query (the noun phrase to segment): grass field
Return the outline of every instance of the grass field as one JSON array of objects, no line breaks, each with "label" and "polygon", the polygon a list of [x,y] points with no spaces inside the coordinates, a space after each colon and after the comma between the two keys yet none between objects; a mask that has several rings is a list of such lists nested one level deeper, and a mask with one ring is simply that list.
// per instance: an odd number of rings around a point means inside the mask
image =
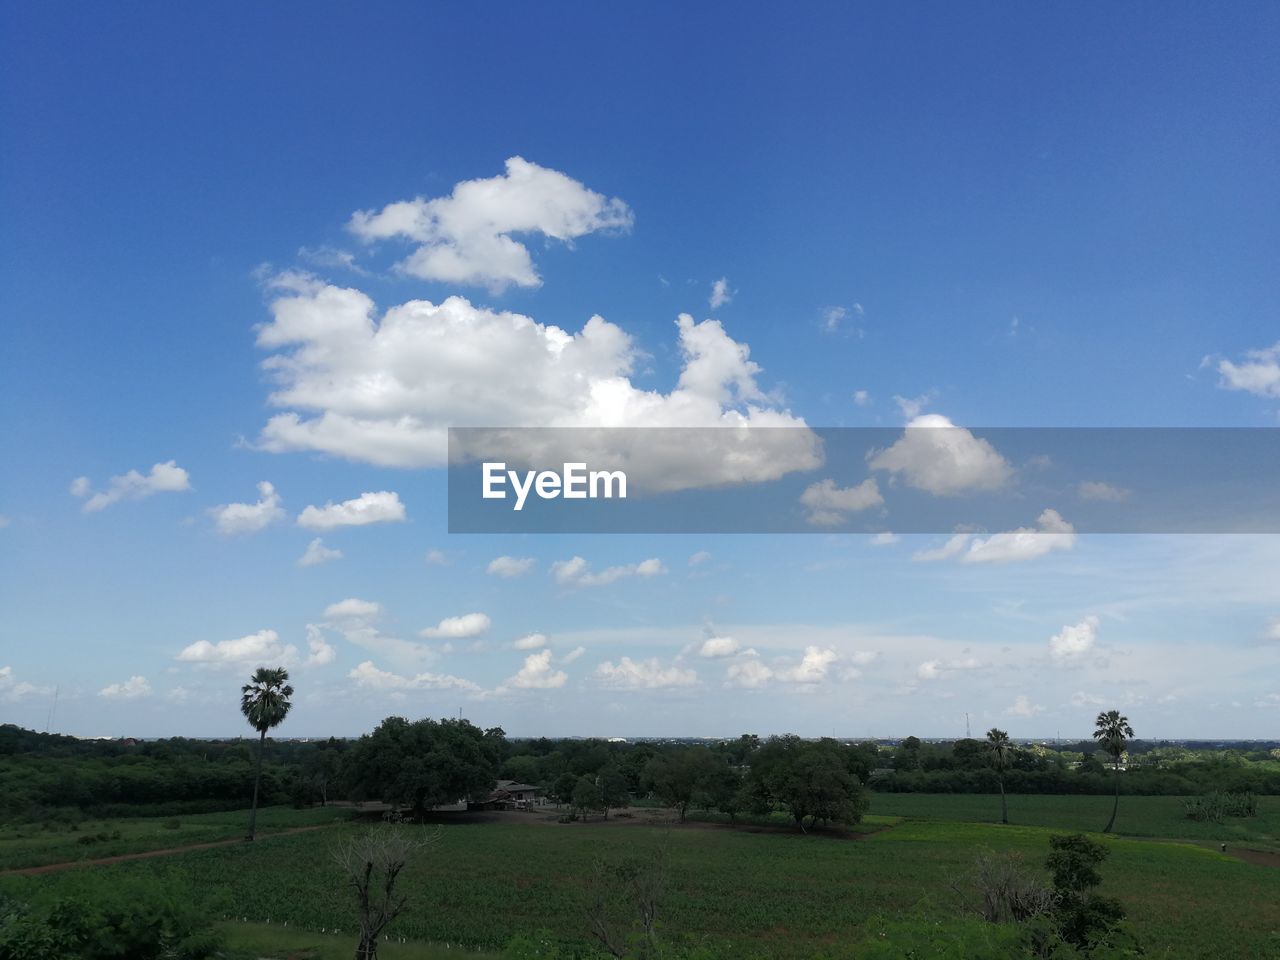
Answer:
[{"label": "grass field", "polygon": [[[1259,796],[1259,814],[1256,818],[1226,820],[1222,823],[1200,823],[1185,817],[1184,798],[1169,796],[1122,796],[1115,831],[1124,836],[1178,839],[1207,842],[1247,843],[1264,849],[1280,847],[1280,796]],[[1010,823],[1075,831],[1101,831],[1110,815],[1114,798],[1102,796],[1020,795],[1008,797]],[[996,795],[872,793],[871,813],[927,820],[995,823],[1000,819],[1000,797]]]},{"label": "grass field", "polygon": [[[562,940],[585,940],[580,902],[594,856],[622,857],[647,843],[667,843],[670,867],[665,922],[669,931],[745,944],[777,958],[802,958],[827,945],[857,941],[876,916],[918,912],[944,919],[958,916],[962,906],[949,881],[966,870],[980,849],[1021,851],[1031,865],[1044,862],[1050,828],[912,819],[858,840],[691,825],[664,830],[629,823],[546,825],[519,822],[448,826],[403,877],[412,902],[396,929],[413,940],[497,949],[512,936],[546,928]],[[1280,869],[1245,863],[1195,845],[1113,838],[1111,859],[1103,866],[1104,891],[1122,899],[1150,957],[1171,960],[1276,960],[1280,955]],[[342,825],[328,831],[279,837],[265,844],[222,847],[165,858],[92,868],[122,875],[136,871],[220,893],[219,909],[226,917],[277,926],[287,920],[292,928],[351,930],[352,918],[330,859],[332,845],[356,826]],[[59,882],[64,875],[4,878],[0,888],[14,892]]]},{"label": "grass field", "polygon": [[[43,825],[11,824],[0,826],[0,871],[77,860],[94,859],[244,837],[247,831],[248,811],[233,811],[176,817],[93,820],[71,826],[60,824]],[[355,812],[350,808],[328,807],[296,810],[287,806],[260,809],[257,822],[259,833],[266,835],[298,827],[326,824],[351,818]]]}]

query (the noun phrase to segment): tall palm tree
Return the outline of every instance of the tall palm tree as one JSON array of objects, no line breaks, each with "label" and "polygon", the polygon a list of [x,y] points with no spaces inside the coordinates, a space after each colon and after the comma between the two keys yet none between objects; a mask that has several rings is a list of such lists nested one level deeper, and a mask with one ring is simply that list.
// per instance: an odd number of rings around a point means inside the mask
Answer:
[{"label": "tall palm tree", "polygon": [[248,841],[255,839],[257,807],[262,764],[266,733],[284,720],[291,707],[290,698],[294,691],[288,683],[288,672],[283,668],[273,668],[259,667],[253,675],[250,682],[242,687],[241,710],[248,722],[260,735],[256,761],[253,800],[249,825]]},{"label": "tall palm tree", "polygon": [[1098,741],[1100,747],[1111,756],[1113,763],[1115,786],[1115,797],[1112,814],[1103,832],[1108,834],[1113,828],[1118,809],[1120,763],[1125,751],[1128,739],[1134,737],[1134,731],[1127,718],[1115,710],[1098,713],[1095,723],[1094,739]]},{"label": "tall palm tree", "polygon": [[997,728],[993,728],[986,733],[986,748],[989,760],[997,772],[1000,786],[1002,806],[1002,823],[1008,824],[1007,809],[1007,799],[1005,794],[1004,773],[1010,766],[1012,760],[1013,746],[1006,731]]}]

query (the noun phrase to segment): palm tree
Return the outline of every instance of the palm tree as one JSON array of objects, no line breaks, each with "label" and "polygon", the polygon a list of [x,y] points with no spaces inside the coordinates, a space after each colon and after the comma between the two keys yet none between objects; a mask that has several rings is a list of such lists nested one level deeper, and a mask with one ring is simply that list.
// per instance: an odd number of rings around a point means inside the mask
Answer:
[{"label": "palm tree", "polygon": [[287,669],[259,667],[253,675],[250,682],[242,687],[241,710],[250,725],[259,732],[260,737],[256,761],[253,800],[249,825],[248,841],[255,839],[257,807],[263,755],[267,731],[279,725],[285,718],[291,706],[290,698],[294,691],[288,683]]},{"label": "palm tree", "polygon": [[1007,809],[1007,799],[1005,794],[1004,771],[1011,765],[1013,746],[1006,731],[993,727],[986,735],[986,747],[989,759],[997,772],[1000,786],[1002,806],[1002,823],[1008,824]]},{"label": "palm tree", "polygon": [[1134,737],[1134,731],[1130,725],[1128,719],[1115,710],[1098,713],[1095,723],[1094,739],[1098,741],[1100,747],[1112,757],[1115,782],[1115,797],[1112,814],[1103,832],[1108,834],[1112,830],[1118,809],[1120,763],[1126,747],[1128,738]]}]

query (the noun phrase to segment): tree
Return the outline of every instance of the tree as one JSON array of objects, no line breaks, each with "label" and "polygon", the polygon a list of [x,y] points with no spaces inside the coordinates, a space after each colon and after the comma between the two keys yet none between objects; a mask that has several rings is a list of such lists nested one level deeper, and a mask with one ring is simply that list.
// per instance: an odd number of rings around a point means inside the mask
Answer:
[{"label": "tree", "polygon": [[836,741],[826,738],[816,742],[805,741],[794,735],[771,738],[755,753],[748,780],[757,797],[785,806],[802,831],[819,823],[858,823],[866,809],[867,800],[858,778],[849,771],[843,749]]},{"label": "tree", "polygon": [[349,790],[358,796],[379,798],[392,804],[409,808],[418,819],[433,806],[453,804],[486,794],[493,789],[505,745],[505,733],[499,728],[482,730],[463,719],[422,720],[411,722],[399,717],[388,717],[370,734],[365,735],[348,751],[344,774]]},{"label": "tree", "polygon": [[630,805],[629,783],[627,778],[616,764],[611,763],[602,768],[597,776],[600,797],[605,819],[608,820],[608,813],[611,808],[624,808]]},{"label": "tree", "polygon": [[396,884],[413,851],[438,840],[440,836],[438,832],[420,840],[412,840],[403,829],[384,827],[370,829],[347,840],[334,851],[333,858],[343,873],[346,884],[355,894],[359,931],[359,939],[354,960],[377,960],[378,941],[384,930],[403,910],[407,899],[395,891]]},{"label": "tree", "polygon": [[1051,852],[1046,863],[1052,878],[1057,900],[1055,908],[1062,939],[1086,951],[1105,941],[1126,914],[1119,901],[1092,893],[1102,880],[1097,868],[1108,856],[1110,851],[1106,847],[1082,834],[1052,835],[1050,839]]},{"label": "tree", "polygon": [[602,809],[604,805],[602,800],[600,788],[595,777],[584,775],[577,780],[572,793],[572,808],[585,819],[588,812]]},{"label": "tree", "polygon": [[1112,814],[1103,832],[1108,833],[1112,831],[1118,810],[1120,761],[1124,754],[1128,739],[1134,737],[1134,731],[1127,718],[1114,710],[1099,713],[1096,719],[1093,737],[1104,751],[1111,756],[1113,764],[1115,793]]},{"label": "tree", "polygon": [[552,786],[552,793],[556,800],[558,806],[563,803],[572,803],[573,795],[578,779],[574,774],[566,771],[556,778]]},{"label": "tree", "polygon": [[676,810],[681,821],[685,819],[689,807],[698,796],[713,795],[716,784],[728,766],[705,747],[690,747],[684,749],[663,753],[654,757],[645,768],[644,781],[658,798]]},{"label": "tree", "polygon": [[1006,731],[993,727],[986,735],[988,756],[992,765],[996,770],[1000,786],[1002,809],[1002,824],[1008,824],[1007,809],[1007,800],[1005,792],[1004,774],[1012,762],[1013,746]]},{"label": "tree", "polygon": [[241,710],[248,722],[260,735],[255,767],[254,786],[248,837],[250,841],[254,840],[256,831],[256,816],[266,733],[284,720],[291,707],[292,688],[288,683],[288,672],[283,668],[272,668],[260,667],[255,672],[250,682],[242,687]]},{"label": "tree", "polygon": [[632,957],[636,960],[650,960],[660,955],[657,937],[658,915],[664,896],[667,869],[665,845],[660,845],[615,864],[601,858],[596,860],[590,876],[584,908],[591,934],[610,955],[616,958]]}]

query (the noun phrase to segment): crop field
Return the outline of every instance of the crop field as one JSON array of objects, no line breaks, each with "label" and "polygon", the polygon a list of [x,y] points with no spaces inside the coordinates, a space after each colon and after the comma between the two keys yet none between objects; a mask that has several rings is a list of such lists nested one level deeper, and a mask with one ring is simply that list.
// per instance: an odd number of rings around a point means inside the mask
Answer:
[{"label": "crop field", "polygon": [[[239,838],[247,833],[248,811],[227,812],[171,817],[89,820],[70,825],[61,823],[0,825],[0,871],[80,860],[95,859]],[[355,812],[350,808],[328,807],[296,810],[287,806],[259,809],[257,824],[259,834],[268,835],[290,829],[327,824],[351,818]]]},{"label": "crop field", "polygon": [[[1193,821],[1185,816],[1183,796],[1121,796],[1115,832],[1127,836],[1238,843],[1243,842],[1263,848],[1280,847],[1280,796],[1259,796],[1259,816],[1245,819],[1232,818],[1220,823]],[[1114,798],[1105,796],[1013,795],[1009,797],[1010,824],[1089,832],[1101,831],[1110,815]],[[871,809],[874,814],[931,820],[998,823],[1001,808],[999,795],[871,793]]]},{"label": "crop field", "polygon": [[[783,958],[807,958],[818,950],[858,940],[877,917],[910,914],[955,918],[963,907],[950,882],[966,871],[980,849],[1021,852],[1031,866],[1044,862],[1052,829],[1035,826],[908,820],[860,839],[757,832],[696,824],[659,829],[632,823],[550,825],[518,822],[444,826],[439,841],[423,849],[403,877],[410,904],[395,931],[411,939],[495,950],[513,936],[544,929],[565,942],[587,939],[580,903],[595,856],[620,859],[651,844],[667,845],[668,891],[662,918],[668,931],[744,945],[744,952]],[[1110,859],[1103,865],[1104,892],[1121,898],[1150,958],[1273,960],[1280,956],[1280,869],[1246,863],[1196,845],[1113,838]],[[171,857],[92,868],[119,876],[137,872],[211,891],[218,912],[252,932],[285,923],[349,944],[352,916],[330,857],[334,844],[359,827],[341,824],[325,831],[278,837],[267,843],[201,850]],[[62,875],[0,879],[0,890],[17,890],[64,882]]]}]

